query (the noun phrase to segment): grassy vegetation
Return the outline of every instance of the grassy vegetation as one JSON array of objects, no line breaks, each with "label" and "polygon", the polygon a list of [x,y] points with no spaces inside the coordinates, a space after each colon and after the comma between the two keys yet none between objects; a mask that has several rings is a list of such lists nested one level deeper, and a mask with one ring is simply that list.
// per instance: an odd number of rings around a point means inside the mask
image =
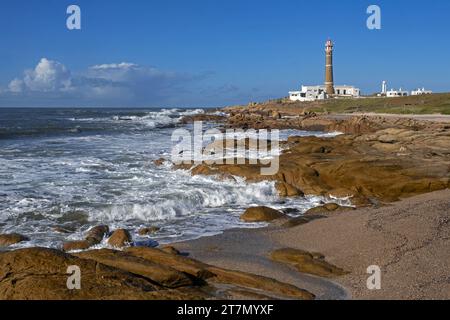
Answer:
[{"label": "grassy vegetation", "polygon": [[336,113],[347,113],[370,112],[377,113],[400,114],[443,114],[450,115],[450,93],[438,94],[392,98],[377,98],[345,99],[335,99],[307,104],[301,104],[301,107],[314,112],[321,113],[325,112]]},{"label": "grassy vegetation", "polygon": [[309,102],[293,102],[286,98],[275,99],[259,103],[251,103],[246,106],[233,106],[242,108],[253,107],[260,107],[287,113],[294,114],[293,115],[306,112],[325,113],[370,113],[403,114],[415,114],[419,115],[430,114],[435,114],[450,115],[450,93],[440,93],[438,94],[392,98],[378,97],[367,97],[355,99],[351,98],[343,98]]}]

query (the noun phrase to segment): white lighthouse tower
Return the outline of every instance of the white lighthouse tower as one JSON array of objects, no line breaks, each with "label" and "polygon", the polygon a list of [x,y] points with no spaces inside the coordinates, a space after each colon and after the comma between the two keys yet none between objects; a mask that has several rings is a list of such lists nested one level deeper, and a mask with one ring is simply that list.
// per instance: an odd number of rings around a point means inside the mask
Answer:
[{"label": "white lighthouse tower", "polygon": [[388,82],[384,81],[382,83],[382,88],[381,93],[382,95],[386,95],[387,91],[387,83]]}]

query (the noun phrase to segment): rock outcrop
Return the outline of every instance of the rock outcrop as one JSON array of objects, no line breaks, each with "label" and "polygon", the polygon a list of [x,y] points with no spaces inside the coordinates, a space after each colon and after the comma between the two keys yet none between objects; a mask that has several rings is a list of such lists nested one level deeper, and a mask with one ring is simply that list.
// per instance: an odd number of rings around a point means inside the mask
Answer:
[{"label": "rock outcrop", "polygon": [[[88,300],[97,299],[116,300],[121,299],[144,300],[159,299],[183,300],[249,298],[253,297],[297,299],[313,299],[314,295],[297,287],[271,279],[246,273],[231,271],[209,265],[178,255],[167,253],[158,249],[134,247],[119,251],[105,249],[88,251],[72,255],[54,249],[40,248],[32,248],[0,253],[0,300]],[[79,267],[81,289],[68,289],[70,266]]]},{"label": "rock outcrop", "polygon": [[352,207],[341,206],[335,203],[328,203],[311,209],[310,209],[303,214],[306,215],[304,216],[321,214],[335,212],[340,212],[352,210],[356,209]]},{"label": "rock outcrop", "polygon": [[350,273],[325,261],[325,257],[319,253],[312,253],[300,250],[292,249],[286,248],[288,249],[280,249],[275,251],[271,253],[271,258],[276,261],[288,264],[293,266],[300,272],[315,275],[317,276],[331,278],[340,276]]},{"label": "rock outcrop", "polygon": [[[406,119],[395,120],[376,117],[364,117],[344,120],[325,119],[329,124],[325,129],[342,129],[353,134],[342,135],[332,138],[306,137],[290,137],[282,146],[284,150],[279,158],[279,170],[274,176],[261,176],[262,164],[250,164],[247,160],[244,164],[186,165],[185,169],[192,167],[191,174],[241,176],[249,181],[274,180],[281,196],[321,195],[323,196],[352,197],[352,203],[358,206],[368,205],[375,201],[390,202],[420,194],[450,188],[450,126],[445,124],[427,123]],[[248,127],[271,127],[273,119],[259,114],[245,114],[235,114],[235,118],[248,117],[261,117],[258,123],[247,123]],[[314,117],[307,120],[314,123],[323,121]]]}]

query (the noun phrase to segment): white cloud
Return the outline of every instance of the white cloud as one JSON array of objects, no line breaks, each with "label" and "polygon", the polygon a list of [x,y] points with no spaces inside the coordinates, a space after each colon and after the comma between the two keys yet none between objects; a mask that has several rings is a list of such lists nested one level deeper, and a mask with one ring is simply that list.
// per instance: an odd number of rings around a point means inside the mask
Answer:
[{"label": "white cloud", "polygon": [[14,93],[18,93],[22,92],[24,88],[24,84],[23,80],[18,79],[16,78],[9,83],[8,88],[10,92]]},{"label": "white cloud", "polygon": [[[7,95],[21,103],[35,105],[37,100],[43,103],[56,104],[63,102],[74,104],[117,106],[115,105],[145,106],[175,104],[184,103],[193,98],[197,99],[199,90],[194,88],[198,83],[208,77],[210,73],[194,75],[184,73],[165,71],[149,66],[142,66],[132,63],[126,62],[94,65],[83,71],[73,73],[61,63],[43,57],[34,69],[25,71],[22,78],[16,78],[10,82],[7,89],[0,92],[2,96]],[[193,91],[197,91],[196,95]]]},{"label": "white cloud", "polygon": [[26,70],[23,79],[15,79],[11,81],[8,87],[11,92],[18,93],[23,91],[42,92],[49,92],[66,91],[71,88],[71,75],[69,70],[62,64],[58,62],[42,58],[35,68],[34,70]]},{"label": "white cloud", "polygon": [[104,69],[125,69],[133,67],[138,67],[138,65],[131,63],[121,62],[123,63],[115,64],[107,64],[95,65],[89,68],[96,70],[95,69],[99,70]]}]

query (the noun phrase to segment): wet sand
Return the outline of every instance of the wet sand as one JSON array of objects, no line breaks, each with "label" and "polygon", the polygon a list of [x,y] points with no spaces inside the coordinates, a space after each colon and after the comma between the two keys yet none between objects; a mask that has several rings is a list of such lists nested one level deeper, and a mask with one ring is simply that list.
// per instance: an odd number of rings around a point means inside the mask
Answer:
[{"label": "wet sand", "polygon": [[[450,299],[450,189],[418,196],[379,208],[362,208],[357,210],[330,214],[327,218],[313,221],[305,225],[289,228],[284,228],[273,225],[263,229],[253,230],[230,230],[221,235],[175,244],[177,248],[202,261],[241,271],[250,272],[271,277],[284,282],[290,283],[314,293],[320,299]],[[269,257],[270,252],[281,248],[289,248],[300,249],[324,254],[327,261],[352,272],[350,274],[336,279],[330,280],[302,274],[287,265],[271,261]],[[382,269],[381,290],[372,291],[367,289],[367,268],[372,265],[377,265]]]}]

